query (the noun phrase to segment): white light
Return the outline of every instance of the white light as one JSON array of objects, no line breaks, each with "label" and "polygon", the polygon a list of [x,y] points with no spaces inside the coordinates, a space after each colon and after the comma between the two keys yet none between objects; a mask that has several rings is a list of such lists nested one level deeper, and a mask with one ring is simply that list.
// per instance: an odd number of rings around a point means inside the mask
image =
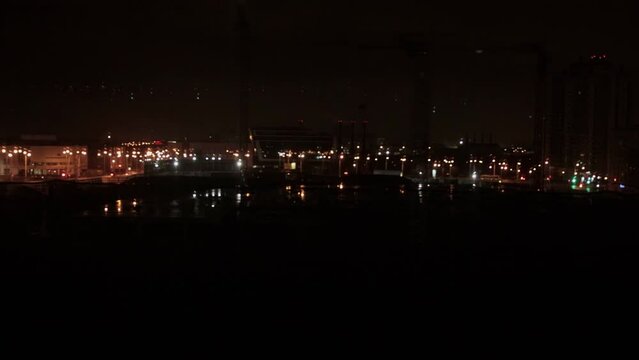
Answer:
[{"label": "white light", "polygon": [[242,159],[238,160],[236,164],[237,164],[238,168],[241,168],[242,166],[242,160],[240,160]]},{"label": "white light", "polygon": [[173,165],[176,167],[180,166],[179,165],[179,163],[176,159],[176,161],[174,161]]}]

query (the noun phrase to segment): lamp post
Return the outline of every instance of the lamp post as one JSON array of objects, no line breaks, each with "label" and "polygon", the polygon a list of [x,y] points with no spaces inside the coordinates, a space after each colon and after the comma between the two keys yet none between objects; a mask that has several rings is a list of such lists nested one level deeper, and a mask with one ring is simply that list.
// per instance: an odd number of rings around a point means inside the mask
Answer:
[{"label": "lamp post", "polygon": [[29,157],[30,157],[33,155],[29,152],[25,151],[23,151],[24,163],[24,178],[26,181],[28,174],[28,164],[27,162]]},{"label": "lamp post", "polygon": [[9,152],[7,156],[7,162],[9,171],[9,175],[10,179],[13,179],[13,174],[11,166],[11,160],[13,157],[13,153]]},{"label": "lamp post", "polygon": [[341,172],[342,166],[342,162],[344,158],[344,155],[342,154],[339,155],[338,168],[338,178],[339,176],[341,179],[342,174],[342,170]]},{"label": "lamp post", "polygon": [[65,149],[63,152],[64,155],[65,153],[66,161],[65,172],[65,176],[69,176],[70,170],[69,172],[70,162],[70,156],[71,152],[69,149]]},{"label": "lamp post", "polygon": [[1,152],[4,156],[3,158],[3,162],[2,173],[0,173],[0,175],[4,175],[5,172],[7,167],[8,159],[6,155],[7,152],[5,148],[3,148],[2,147]]},{"label": "lamp post", "polygon": [[[551,170],[550,163],[548,159],[546,159],[544,163],[544,179],[550,183],[551,176]],[[546,168],[547,166],[547,170]],[[545,185],[545,181],[544,182]]]},{"label": "lamp post", "polygon": [[400,177],[403,177],[404,171],[404,165],[406,161],[406,159],[407,158],[403,157],[399,160],[401,161],[401,166]]}]

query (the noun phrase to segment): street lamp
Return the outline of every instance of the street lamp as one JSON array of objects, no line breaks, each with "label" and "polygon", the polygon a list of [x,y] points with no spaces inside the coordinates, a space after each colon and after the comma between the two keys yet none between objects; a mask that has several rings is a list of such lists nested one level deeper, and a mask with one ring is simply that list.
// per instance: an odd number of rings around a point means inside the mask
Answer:
[{"label": "street lamp", "polygon": [[27,152],[26,149],[23,153],[24,161],[24,177],[25,181],[28,175],[28,169],[27,160],[32,156],[31,152]]},{"label": "street lamp", "polygon": [[403,157],[399,160],[401,161],[401,166],[400,177],[403,177],[404,169],[404,165],[406,161],[406,159],[407,158]]},{"label": "street lamp", "polygon": [[69,149],[65,149],[63,152],[66,158],[66,163],[65,172],[66,176],[68,176],[70,172],[69,170],[70,164],[70,158],[71,152]]}]

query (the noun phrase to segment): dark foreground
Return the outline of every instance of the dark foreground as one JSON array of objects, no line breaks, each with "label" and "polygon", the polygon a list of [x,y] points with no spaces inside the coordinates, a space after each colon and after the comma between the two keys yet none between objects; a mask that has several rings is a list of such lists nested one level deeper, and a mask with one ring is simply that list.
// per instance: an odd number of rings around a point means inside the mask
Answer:
[{"label": "dark foreground", "polygon": [[639,203],[636,198],[611,194],[576,195],[448,189],[401,190],[397,189],[292,189],[223,189],[198,189],[195,195],[167,193],[137,195],[130,192],[101,194],[102,189],[63,191],[44,197],[27,192],[2,197],[1,278],[3,290],[3,326],[18,335],[50,337],[69,327],[86,334],[101,331],[140,337],[161,334],[163,338],[289,342],[324,339],[394,341],[423,344],[441,339],[457,341],[480,340],[495,344],[525,341],[557,343],[611,340],[621,343],[632,339],[637,318],[635,287],[636,246]]}]

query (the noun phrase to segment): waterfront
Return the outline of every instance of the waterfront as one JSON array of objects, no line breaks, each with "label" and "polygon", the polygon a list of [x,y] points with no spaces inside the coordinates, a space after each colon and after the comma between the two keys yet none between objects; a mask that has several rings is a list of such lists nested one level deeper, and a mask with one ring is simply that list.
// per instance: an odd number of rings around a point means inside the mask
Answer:
[{"label": "waterfront", "polygon": [[639,204],[633,196],[614,193],[581,194],[491,190],[444,186],[435,188],[409,189],[400,187],[358,188],[338,185],[329,187],[289,185],[258,189],[198,186],[193,190],[136,193],[121,187],[72,188],[42,196],[29,192],[2,200],[2,273],[10,324],[51,328],[67,324],[118,328],[125,324],[148,329],[204,326],[225,336],[255,334],[307,336],[321,334],[350,338],[362,336],[497,336],[527,335],[561,336],[564,331],[576,331],[585,335],[604,330],[613,331],[631,320],[633,298],[630,283],[635,264],[636,245],[631,232]]}]

